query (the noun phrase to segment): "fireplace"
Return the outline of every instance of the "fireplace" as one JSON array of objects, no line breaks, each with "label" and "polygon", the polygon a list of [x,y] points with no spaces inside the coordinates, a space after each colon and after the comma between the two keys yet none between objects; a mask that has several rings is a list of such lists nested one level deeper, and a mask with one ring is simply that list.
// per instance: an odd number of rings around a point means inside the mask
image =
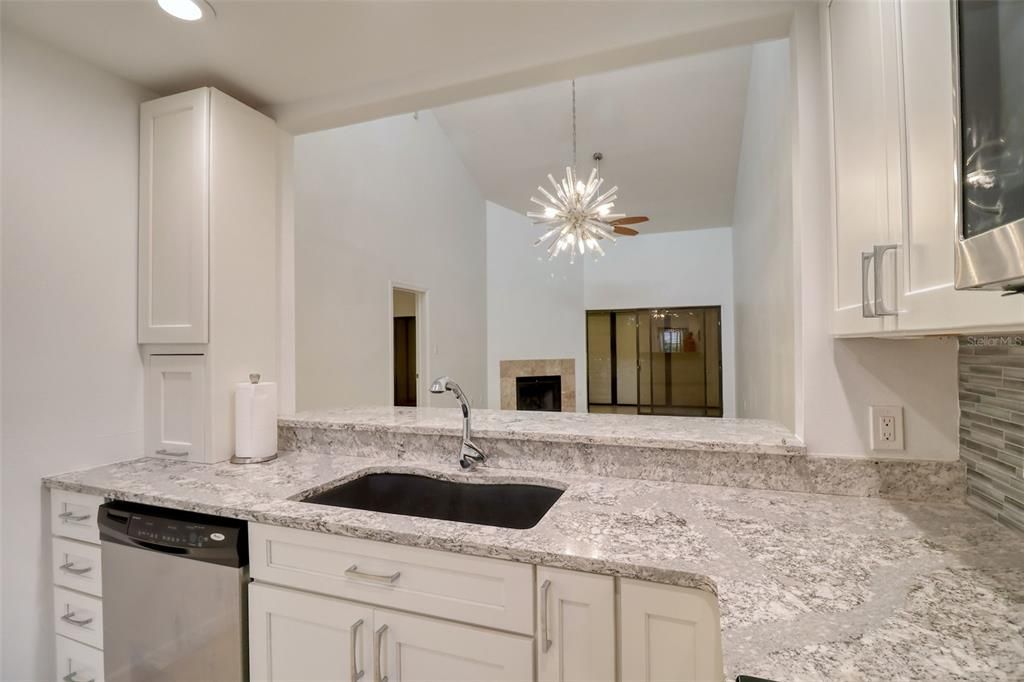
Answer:
[{"label": "fireplace", "polygon": [[555,375],[547,376],[524,376],[516,377],[516,410],[560,412],[562,408],[561,399],[561,376]]}]

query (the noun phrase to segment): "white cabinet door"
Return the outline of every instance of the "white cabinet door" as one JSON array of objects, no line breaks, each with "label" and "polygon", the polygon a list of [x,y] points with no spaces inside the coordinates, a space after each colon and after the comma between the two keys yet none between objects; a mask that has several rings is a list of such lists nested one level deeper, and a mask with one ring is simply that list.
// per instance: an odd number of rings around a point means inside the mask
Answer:
[{"label": "white cabinet door", "polygon": [[369,682],[372,678],[371,641],[374,614],[370,608],[342,600],[254,583],[249,586],[249,635],[250,675],[253,682],[322,681]]},{"label": "white cabinet door", "polygon": [[870,303],[875,295],[873,262],[865,262],[862,255],[888,242],[890,209],[888,179],[886,174],[887,156],[886,120],[888,116],[883,65],[886,42],[883,30],[883,0],[834,0],[828,8],[828,28],[833,138],[834,256],[834,298],[833,331],[837,334],[870,334],[883,331],[885,318],[864,317],[865,298]]},{"label": "white cabinet door", "polygon": [[209,88],[201,88],[141,104],[139,190],[139,304],[138,343],[208,343],[209,235]]},{"label": "white cabinet door", "polygon": [[147,356],[145,391],[145,427],[146,455],[198,461],[205,461],[205,355],[158,355],[152,354]]},{"label": "white cabinet door", "polygon": [[615,680],[615,606],[614,577],[541,567],[537,568],[537,657],[538,681],[543,682],[594,682]]},{"label": "white cabinet door", "polygon": [[1024,301],[1017,297],[1002,297],[998,291],[956,291],[954,287],[954,238],[957,231],[955,165],[959,163],[955,149],[954,73],[951,11],[947,2],[903,2],[898,4],[901,69],[894,69],[903,79],[905,186],[906,208],[900,256],[901,276],[901,296],[898,329],[905,332],[983,329],[987,327],[1020,326],[1024,321]]},{"label": "white cabinet door", "polygon": [[377,679],[392,682],[526,682],[533,679],[533,638],[447,622],[432,618],[377,609],[374,613],[374,659],[380,661]]},{"label": "white cabinet door", "polygon": [[717,599],[709,592],[632,580],[620,579],[620,594],[621,680],[625,682],[692,682],[723,679],[720,620]]}]

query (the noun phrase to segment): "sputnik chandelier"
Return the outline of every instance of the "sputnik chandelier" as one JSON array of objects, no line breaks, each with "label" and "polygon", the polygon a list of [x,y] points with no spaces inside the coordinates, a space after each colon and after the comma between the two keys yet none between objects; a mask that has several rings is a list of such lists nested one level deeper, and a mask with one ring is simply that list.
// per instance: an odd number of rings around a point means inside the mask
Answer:
[{"label": "sputnik chandelier", "polygon": [[604,256],[599,240],[606,239],[615,242],[613,221],[624,218],[624,214],[611,213],[616,197],[617,185],[599,195],[604,179],[599,177],[597,167],[592,170],[585,184],[576,174],[577,139],[576,124],[576,98],[575,79],[572,84],[572,165],[565,168],[565,179],[557,182],[551,174],[547,176],[554,190],[554,195],[539,185],[538,190],[543,194],[544,200],[531,196],[531,201],[542,208],[543,212],[528,212],[527,217],[531,218],[535,224],[549,227],[548,231],[534,242],[534,247],[546,245],[549,260],[568,250],[570,264],[575,262],[577,250],[582,257],[588,249]]}]

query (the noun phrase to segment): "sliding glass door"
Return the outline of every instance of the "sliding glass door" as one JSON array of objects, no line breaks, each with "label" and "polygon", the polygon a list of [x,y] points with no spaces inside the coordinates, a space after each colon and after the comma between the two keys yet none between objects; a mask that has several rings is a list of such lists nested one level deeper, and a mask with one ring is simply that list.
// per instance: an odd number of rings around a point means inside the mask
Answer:
[{"label": "sliding glass door", "polygon": [[721,339],[721,309],[716,307],[589,311],[587,315],[588,389],[590,411],[689,416],[722,416],[721,376],[722,372]]}]

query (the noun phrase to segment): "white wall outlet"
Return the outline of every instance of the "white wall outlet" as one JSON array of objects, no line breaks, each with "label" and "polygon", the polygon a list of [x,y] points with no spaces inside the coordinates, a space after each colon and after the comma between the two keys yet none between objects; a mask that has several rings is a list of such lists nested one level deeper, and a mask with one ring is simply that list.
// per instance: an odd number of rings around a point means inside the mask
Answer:
[{"label": "white wall outlet", "polygon": [[870,411],[871,439],[871,449],[876,450],[904,450],[904,435],[903,410],[901,406],[871,406]]}]

